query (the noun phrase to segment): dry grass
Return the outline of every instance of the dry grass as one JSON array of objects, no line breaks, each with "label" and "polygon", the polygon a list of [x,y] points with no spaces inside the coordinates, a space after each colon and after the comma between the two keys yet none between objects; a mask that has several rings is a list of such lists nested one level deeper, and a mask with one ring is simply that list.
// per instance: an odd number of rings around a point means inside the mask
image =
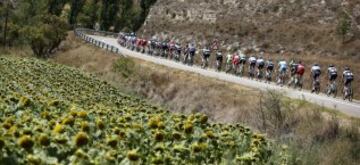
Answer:
[{"label": "dry grass", "polygon": [[[278,95],[271,96],[272,92],[264,93],[248,88],[186,72],[172,69],[139,60],[124,58],[88,45],[81,44],[76,47],[57,54],[51,61],[76,67],[88,72],[96,74],[100,78],[120,88],[125,92],[146,98],[153,102],[167,107],[173,111],[186,113],[201,112],[208,114],[213,121],[232,123],[244,123],[266,134],[279,143],[289,144],[289,158],[290,164],[355,164],[360,161],[359,153],[360,149],[359,119],[350,118],[319,106],[313,105],[301,100],[293,100],[285,99]],[[129,67],[127,72],[128,76],[123,76],[124,66]],[[71,38],[70,41],[82,43]]]}]

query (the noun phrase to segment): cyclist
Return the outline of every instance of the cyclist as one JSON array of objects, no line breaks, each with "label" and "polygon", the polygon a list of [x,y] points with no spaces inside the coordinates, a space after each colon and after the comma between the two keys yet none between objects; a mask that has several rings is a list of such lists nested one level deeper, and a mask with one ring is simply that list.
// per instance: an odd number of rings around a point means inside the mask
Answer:
[{"label": "cyclist", "polygon": [[189,56],[189,44],[186,44],[184,50],[183,49],[184,56],[183,63],[186,64],[187,64],[187,63]]},{"label": "cyclist", "polygon": [[235,74],[239,74],[239,68],[240,60],[240,56],[238,52],[235,52],[232,57],[233,57],[232,62],[232,64],[234,71]]},{"label": "cyclist", "polygon": [[202,68],[206,68],[208,65],[209,60],[211,52],[211,51],[208,46],[205,46],[202,51],[203,54],[202,59],[203,65],[202,63]]},{"label": "cyclist", "polygon": [[165,41],[164,40],[161,44],[162,50],[162,55],[160,56],[165,57],[167,58],[168,56],[168,49],[169,47],[167,42]]},{"label": "cyclist", "polygon": [[175,45],[175,59],[176,61],[180,61],[182,49],[181,44],[177,42]]},{"label": "cyclist", "polygon": [[287,63],[286,61],[282,59],[282,60],[279,61],[278,65],[279,69],[278,84],[284,85],[285,78],[287,70]]},{"label": "cyclist", "polygon": [[174,40],[172,40],[168,43],[168,47],[169,51],[168,54],[169,52],[169,58],[170,60],[174,58],[175,50],[176,52],[176,46],[175,48],[176,44]]},{"label": "cyclist", "polygon": [[243,75],[244,67],[246,63],[246,55],[242,52],[244,51],[239,51],[240,57],[240,67],[239,65],[240,69],[239,67],[240,73],[242,75]]},{"label": "cyclist", "polygon": [[193,64],[193,61],[196,51],[195,45],[196,44],[193,43],[189,44],[189,56],[190,54],[189,58],[190,56],[189,65],[191,65]]},{"label": "cyclist", "polygon": [[321,73],[321,69],[319,65],[318,64],[314,64],[311,69],[311,74],[313,82],[312,93],[316,91],[318,92],[320,89],[319,90],[320,86],[320,78],[319,80]]},{"label": "cyclist", "polygon": [[354,76],[349,67],[345,67],[343,74],[343,78],[342,76],[344,85],[343,91],[344,93],[344,100],[347,96],[348,98],[349,92],[348,93],[349,89],[351,92],[351,82],[353,81],[354,77]]},{"label": "cyclist", "polygon": [[230,53],[228,53],[226,57],[226,73],[230,72],[230,71],[232,68],[233,55]]},{"label": "cyclist", "polygon": [[269,59],[266,63],[266,82],[270,83],[271,81],[273,71],[274,67],[274,65],[271,59]]},{"label": "cyclist", "polygon": [[216,67],[217,71],[220,71],[221,69],[223,58],[223,56],[221,50],[217,50],[216,55]]},{"label": "cyclist", "polygon": [[332,82],[333,82],[337,79],[337,75],[338,76],[336,67],[332,64],[330,64],[327,71],[328,73],[328,84],[332,84]]},{"label": "cyclist", "polygon": [[299,85],[300,88],[302,88],[303,80],[303,76],[305,72],[305,68],[302,61],[299,61],[296,67],[295,81],[295,85]]},{"label": "cyclist", "polygon": [[296,64],[294,60],[291,60],[289,64],[290,66],[290,81],[288,82],[288,86],[291,86],[293,83],[295,86],[296,79],[295,75],[296,77],[297,68],[298,64]]},{"label": "cyclist", "polygon": [[256,63],[258,71],[257,76],[258,80],[261,80],[263,76],[263,69],[265,65],[265,62],[262,56],[261,56],[257,59]]},{"label": "cyclist", "polygon": [[253,78],[255,75],[255,69],[257,61],[256,57],[252,56],[249,58],[249,74],[250,78]]}]

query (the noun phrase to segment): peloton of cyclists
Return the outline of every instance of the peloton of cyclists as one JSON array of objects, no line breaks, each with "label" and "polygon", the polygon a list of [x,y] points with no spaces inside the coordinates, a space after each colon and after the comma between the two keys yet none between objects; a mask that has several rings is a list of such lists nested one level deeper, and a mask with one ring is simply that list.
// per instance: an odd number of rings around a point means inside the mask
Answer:
[{"label": "peloton of cyclists", "polygon": [[[305,72],[304,62],[292,60],[289,63],[284,59],[279,60],[277,64],[279,69],[275,69],[275,64],[272,59],[264,60],[262,50],[258,56],[252,55],[247,59],[244,48],[237,51],[232,49],[233,53],[226,53],[226,56],[220,49],[219,42],[216,38],[212,43],[205,46],[201,49],[202,65],[203,68],[208,67],[209,59],[212,51],[215,53],[215,67],[217,71],[221,71],[223,62],[225,60],[226,67],[225,71],[228,72],[233,69],[235,73],[242,75],[245,66],[248,65],[249,77],[261,80],[264,78],[266,83],[271,83],[274,71],[278,73],[278,79],[277,83],[283,85],[287,76],[290,76],[289,86],[291,85],[302,88],[303,80],[303,76]],[[174,40],[162,41],[154,37],[148,40],[140,38],[137,38],[135,33],[127,34],[120,33],[117,39],[119,44],[130,49],[136,50],[144,53],[146,47],[148,54],[153,55],[159,54],[156,52],[161,52],[162,56],[173,58],[178,61],[183,58],[183,62],[192,65],[196,51],[196,50],[194,41],[186,43],[184,47],[181,46],[180,42],[175,42]],[[343,91],[344,97],[348,98],[352,95],[351,84],[354,79],[354,76],[349,67],[345,67],[342,75],[343,85]],[[320,77],[322,73],[321,68],[318,64],[314,64],[311,68],[310,74],[312,81],[312,85],[311,92],[319,93],[320,87]],[[330,90],[337,90],[336,83],[338,75],[338,69],[332,64],[330,64],[327,69],[327,88],[325,94]],[[289,75],[287,75],[287,70],[289,69]],[[230,52],[229,48],[226,52]]]}]

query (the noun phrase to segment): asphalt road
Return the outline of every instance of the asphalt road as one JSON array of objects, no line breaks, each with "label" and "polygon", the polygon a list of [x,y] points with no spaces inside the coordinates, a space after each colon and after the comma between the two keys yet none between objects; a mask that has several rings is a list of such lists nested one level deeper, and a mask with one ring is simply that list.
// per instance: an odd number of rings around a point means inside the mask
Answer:
[{"label": "asphalt road", "polygon": [[228,74],[221,72],[217,72],[213,70],[207,69],[202,69],[196,66],[188,66],[177,62],[164,59],[143,54],[129,50],[120,46],[115,38],[99,36],[95,35],[87,35],[90,37],[98,41],[102,41],[119,49],[119,53],[123,55],[148,61],[165,66],[190,72],[197,73],[204,76],[215,78],[221,80],[238,84],[265,91],[270,90],[274,90],[280,92],[289,97],[295,99],[303,99],[309,102],[313,103],[329,108],[337,110],[341,112],[350,116],[356,117],[360,117],[360,102],[358,101],[348,102],[338,98],[327,97],[326,95],[322,94],[313,94],[308,91],[304,90],[301,91],[289,88],[279,86],[275,84],[268,84],[261,82]]}]

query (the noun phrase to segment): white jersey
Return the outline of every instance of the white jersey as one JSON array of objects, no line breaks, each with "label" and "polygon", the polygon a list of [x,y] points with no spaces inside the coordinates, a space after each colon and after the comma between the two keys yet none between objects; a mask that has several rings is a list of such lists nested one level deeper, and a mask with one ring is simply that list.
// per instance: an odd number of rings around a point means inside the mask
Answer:
[{"label": "white jersey", "polygon": [[257,64],[264,64],[266,62],[262,59],[258,59],[257,62]]},{"label": "white jersey", "polygon": [[311,72],[320,71],[321,71],[321,70],[320,66],[312,66],[311,71]]},{"label": "white jersey", "polygon": [[285,61],[280,61],[278,64],[280,68],[287,68],[287,62]]},{"label": "white jersey", "polygon": [[332,75],[337,74],[337,69],[334,67],[329,67],[328,69],[328,73]]},{"label": "white jersey", "polygon": [[252,63],[256,62],[257,61],[255,57],[254,58],[253,56],[249,58],[249,62]]}]

